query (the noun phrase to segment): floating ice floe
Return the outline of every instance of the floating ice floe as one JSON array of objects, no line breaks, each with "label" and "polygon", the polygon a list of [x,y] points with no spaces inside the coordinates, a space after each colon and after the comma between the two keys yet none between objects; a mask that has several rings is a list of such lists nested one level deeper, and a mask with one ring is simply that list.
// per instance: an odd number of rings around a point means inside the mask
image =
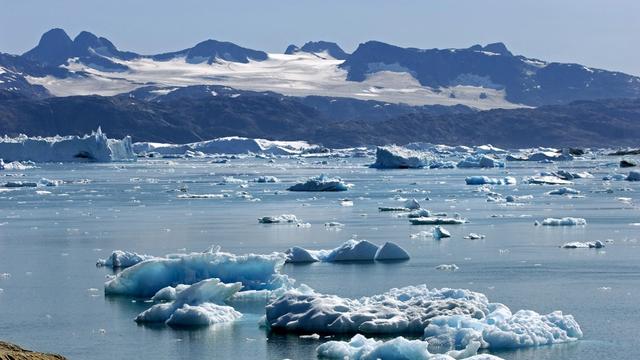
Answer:
[{"label": "floating ice floe", "polygon": [[121,269],[130,267],[139,263],[146,260],[153,259],[153,256],[120,250],[116,250],[111,253],[111,255],[105,259],[100,259],[96,262],[96,266],[103,267],[109,267],[115,269],[119,268]]},{"label": "floating ice floe", "polygon": [[462,168],[485,168],[504,167],[504,163],[492,157],[485,155],[480,155],[476,156],[471,156],[467,157],[459,162],[458,161],[457,167]]},{"label": "floating ice floe", "polygon": [[558,170],[558,171],[547,173],[541,173],[541,175],[554,176],[560,178],[564,180],[571,180],[578,179],[593,178],[593,175],[588,172],[572,172],[564,170]]},{"label": "floating ice floe", "polygon": [[533,199],[533,196],[531,195],[523,195],[519,196],[513,195],[509,195],[505,197],[506,202],[509,203],[514,203],[529,200]]},{"label": "floating ice floe", "polygon": [[560,247],[562,248],[569,249],[590,248],[594,248],[598,249],[606,247],[605,246],[603,242],[598,240],[599,241],[589,242],[570,242],[565,244]]},{"label": "floating ice floe", "polygon": [[323,174],[320,176],[308,179],[305,183],[297,183],[286,190],[293,191],[324,192],[346,191],[350,188],[349,184],[344,183],[340,178],[330,178]]},{"label": "floating ice floe", "polygon": [[506,160],[509,161],[570,161],[574,159],[572,155],[567,153],[554,151],[542,151],[538,152],[525,154],[519,156],[515,155],[507,155]]},{"label": "floating ice floe", "polygon": [[[233,321],[243,316],[233,308],[224,304],[243,287],[242,283],[238,282],[226,284],[215,278],[209,278],[186,287],[182,287],[179,291],[174,291],[174,298],[171,302],[157,304],[139,314],[134,320],[139,323],[165,323],[170,326],[181,327],[208,326],[212,324]],[[163,288],[158,292],[170,292]],[[163,296],[154,296],[156,300]]]},{"label": "floating ice floe", "polygon": [[568,226],[585,225],[587,224],[586,220],[582,218],[565,217],[563,218],[547,218],[543,220],[541,224],[547,226]]},{"label": "floating ice floe", "polygon": [[258,222],[264,224],[296,224],[301,222],[302,221],[298,220],[296,216],[292,214],[283,214],[279,216],[268,216],[262,217],[258,219]]},{"label": "floating ice floe", "polygon": [[403,206],[399,207],[378,207],[379,211],[385,212],[394,211],[403,211],[405,212],[410,211],[417,210],[421,208],[421,206],[417,200],[415,199],[409,199],[405,201],[404,200]]},{"label": "floating ice floe", "polygon": [[473,233],[469,233],[468,235],[463,238],[467,239],[474,240],[484,239],[485,237],[485,235]]},{"label": "floating ice floe", "polygon": [[429,217],[432,215],[430,211],[426,209],[424,209],[420,208],[422,209],[417,209],[409,212],[407,215],[408,218],[412,218]]},{"label": "floating ice floe", "polygon": [[260,176],[254,179],[253,178],[253,182],[262,183],[277,183],[281,181],[276,177],[274,176]]},{"label": "floating ice floe", "polygon": [[134,150],[138,153],[158,153],[164,155],[183,155],[189,152],[198,152],[209,155],[224,154],[257,154],[280,155],[291,155],[300,154],[316,147],[305,141],[274,141],[233,136],[220,138],[199,142],[184,144],[173,144],[142,142],[133,144]]},{"label": "floating ice floe", "polygon": [[435,267],[436,270],[445,271],[455,271],[459,270],[459,267],[455,264],[442,264]]},{"label": "floating ice floe", "polygon": [[234,176],[226,176],[225,178],[224,176],[222,181],[217,184],[219,185],[246,185],[248,182],[246,180],[233,177]]},{"label": "floating ice floe", "polygon": [[572,188],[566,187],[562,187],[555,190],[553,190],[547,193],[549,195],[577,195],[581,192],[577,190]]},{"label": "floating ice floe", "polygon": [[551,185],[569,185],[573,183],[555,176],[551,176],[547,175],[548,176],[536,176],[528,177],[524,179],[525,182],[530,184]]},{"label": "floating ice floe", "polygon": [[299,247],[293,247],[285,251],[286,259],[286,263],[305,263],[321,261],[324,262],[340,262],[397,260],[406,260],[410,258],[409,254],[403,249],[395,243],[389,242],[380,247],[366,240],[357,240],[351,239],[340,246],[330,250],[309,250]]},{"label": "floating ice floe", "polygon": [[176,198],[183,199],[222,199],[230,196],[228,195],[230,194],[201,194],[185,193],[183,194],[179,194]]},{"label": "floating ice floe", "polygon": [[22,161],[24,162],[17,161],[13,161],[6,163],[0,157],[0,170],[19,171],[21,171],[34,168],[35,167],[31,161]]},{"label": "floating ice floe", "polygon": [[438,240],[443,238],[447,238],[451,237],[451,234],[447,230],[440,226],[435,226],[432,230],[432,235],[434,239]]},{"label": "floating ice floe", "polygon": [[611,174],[603,177],[602,181],[620,181],[627,180],[628,175],[620,174]]},{"label": "floating ice floe", "polygon": [[413,218],[409,219],[412,225],[451,225],[464,224],[468,220],[460,218],[440,217],[420,217],[418,218]]},{"label": "floating ice floe", "polygon": [[373,168],[388,169],[394,168],[401,169],[413,169],[429,167],[434,158],[434,157],[426,153],[408,149],[400,146],[390,145],[392,146],[377,147],[376,154],[376,162],[370,166]]},{"label": "floating ice floe", "polygon": [[30,137],[23,135],[14,138],[4,137],[0,138],[0,158],[9,161],[59,162],[89,161],[102,162],[135,160],[135,155],[132,148],[131,138],[127,136],[121,140],[109,139],[99,128],[95,133],[81,137],[76,136]]},{"label": "floating ice floe", "polygon": [[317,354],[320,358],[347,360],[363,360],[384,359],[407,360],[452,360],[456,359],[477,360],[501,360],[501,358],[487,354],[483,354],[477,355],[477,351],[480,347],[479,343],[473,343],[463,350],[451,350],[444,354],[431,354],[428,349],[429,343],[421,340],[410,340],[401,336],[387,341],[371,339],[359,334],[347,341],[329,341],[321,345],[317,349]]},{"label": "floating ice floe", "polygon": [[493,185],[515,185],[517,182],[514,177],[496,178],[492,178],[485,176],[472,176],[465,178],[466,185],[486,185],[484,184]]},{"label": "floating ice floe", "polygon": [[105,295],[123,295],[137,297],[150,297],[163,288],[180,284],[189,285],[210,278],[218,278],[225,283],[241,282],[244,290],[271,290],[283,287],[290,281],[286,276],[279,273],[280,268],[284,263],[284,255],[279,253],[264,255],[252,254],[238,255],[222,252],[217,248],[201,253],[175,254],[154,258],[139,263],[122,271],[105,283]]},{"label": "floating ice floe", "polygon": [[[490,303],[484,294],[462,289],[429,289],[423,285],[392,289],[384,294],[356,299],[343,298],[333,295],[320,294],[308,289],[301,291],[296,289],[288,291],[267,305],[265,323],[273,330],[298,333],[339,334],[421,334],[426,343],[457,349],[464,349],[476,342],[475,348],[501,349],[545,345],[574,341],[582,337],[582,332],[578,324],[571,315],[564,315],[559,310],[543,316],[533,311],[521,310],[513,314],[507,306],[499,303]],[[345,343],[344,347],[347,351],[351,346]]]}]

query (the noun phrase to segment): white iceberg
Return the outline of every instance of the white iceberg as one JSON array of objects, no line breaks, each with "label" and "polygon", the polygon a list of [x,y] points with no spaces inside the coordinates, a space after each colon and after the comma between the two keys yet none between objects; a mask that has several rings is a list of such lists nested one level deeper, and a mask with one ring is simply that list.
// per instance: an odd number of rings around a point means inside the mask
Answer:
[{"label": "white iceberg", "polygon": [[581,193],[577,190],[569,187],[562,187],[555,190],[553,190],[547,193],[549,195],[576,195]]},{"label": "white iceberg", "polygon": [[134,149],[136,153],[158,153],[164,155],[183,155],[189,152],[199,152],[210,155],[223,154],[258,154],[281,155],[295,155],[316,147],[305,141],[274,141],[263,139],[257,139],[233,136],[220,138],[204,141],[185,144],[173,144],[146,142],[141,142],[133,144]]},{"label": "white iceberg", "polygon": [[302,221],[298,220],[296,216],[292,214],[283,214],[279,216],[268,216],[262,217],[258,219],[258,222],[264,224],[296,224],[301,222]]},{"label": "white iceberg", "polygon": [[301,247],[295,246],[285,251],[286,259],[286,263],[306,263],[317,262],[321,260],[314,254],[317,252],[307,250]]},{"label": "white iceberg", "polygon": [[518,156],[512,155],[508,155],[506,159],[508,161],[538,161],[542,162],[551,161],[570,161],[574,159],[572,155],[567,153],[554,151],[538,151],[540,152],[529,153]]},{"label": "white iceberg", "polygon": [[378,246],[366,240],[353,240],[353,239],[346,242],[339,247],[329,252],[322,260],[328,262],[353,261],[373,261],[378,250]]},{"label": "white iceberg", "polygon": [[486,185],[484,184],[493,185],[515,185],[517,182],[515,178],[513,177],[496,178],[492,178],[485,176],[472,176],[464,178],[467,185]]},{"label": "white iceberg", "polygon": [[375,255],[374,259],[378,261],[391,260],[406,260],[410,259],[409,254],[402,248],[396,244],[391,242],[385,242],[377,251]]},{"label": "white iceberg", "polygon": [[438,240],[442,238],[447,238],[451,237],[451,234],[447,230],[440,226],[435,226],[432,230],[432,235],[434,239]]},{"label": "white iceberg", "polygon": [[115,269],[121,269],[130,267],[139,263],[146,260],[153,259],[153,256],[120,250],[116,250],[111,253],[111,255],[105,259],[99,259],[96,264],[96,266],[103,267],[109,267]]},{"label": "white iceberg", "polygon": [[141,262],[124,270],[105,283],[105,295],[123,295],[135,297],[150,297],[163,288],[180,284],[185,284],[189,285],[206,279],[217,278],[226,283],[241,282],[245,290],[273,290],[289,284],[289,279],[279,272],[285,260],[283,254],[275,253],[268,255],[249,254],[245,255],[238,255],[222,252],[218,249],[211,248],[208,252],[184,254],[174,254]]},{"label": "white iceberg", "polygon": [[545,175],[547,176],[534,176],[525,178],[524,181],[530,184],[551,185],[569,185],[573,182],[566,180],[562,179],[556,176],[551,176]]},{"label": "white iceberg", "polygon": [[492,157],[485,155],[480,155],[476,156],[469,156],[458,162],[457,167],[462,168],[485,168],[504,167],[504,163]]},{"label": "white iceberg", "polygon": [[412,150],[402,147],[394,145],[389,146],[377,147],[376,154],[376,159],[375,163],[371,165],[372,168],[389,169],[395,168],[399,169],[420,168],[429,167],[434,158],[430,155],[426,153]]},{"label": "white iceberg", "polygon": [[306,182],[296,184],[288,188],[287,190],[292,191],[318,192],[322,192],[327,191],[327,192],[346,191],[349,189],[349,185],[344,183],[340,178],[330,178],[323,174],[322,175],[308,179]]},{"label": "white iceberg", "polygon": [[468,220],[459,218],[439,217],[420,217],[418,218],[413,218],[409,219],[412,225],[451,225],[464,224]]},{"label": "white iceberg", "polygon": [[234,321],[242,315],[231,307],[223,304],[242,288],[242,283],[238,282],[229,284],[222,283],[218,278],[204,279],[179,291],[172,302],[157,304],[139,314],[134,320],[139,323],[165,323],[171,326],[204,326],[224,322]]},{"label": "white iceberg", "polygon": [[4,161],[1,157],[0,159],[0,170],[19,171],[21,171],[34,168],[33,162],[27,161],[22,162],[18,161],[13,161],[6,163]]},{"label": "white iceberg", "polygon": [[97,162],[126,161],[136,160],[132,147],[131,138],[127,136],[121,140],[109,139],[99,128],[95,133],[81,137],[77,136],[31,137],[23,135],[13,138],[5,136],[0,139],[0,157],[6,161],[62,162],[93,161]]},{"label": "white iceberg", "polygon": [[260,176],[254,179],[253,178],[253,182],[262,183],[277,183],[281,181],[276,177],[274,176]]},{"label": "white iceberg", "polygon": [[586,220],[582,218],[565,217],[563,218],[547,218],[542,221],[542,225],[551,226],[568,226],[585,225],[587,224]]},{"label": "white iceberg", "polygon": [[317,349],[317,355],[322,358],[346,360],[371,360],[382,359],[405,360],[452,360],[456,359],[477,360],[501,360],[501,358],[487,354],[476,355],[477,351],[480,347],[479,343],[472,344],[462,351],[451,350],[445,354],[431,354],[428,350],[429,343],[421,340],[410,340],[401,336],[387,341],[371,339],[364,337],[363,335],[357,334],[347,342],[345,341],[329,341],[321,345]]},{"label": "white iceberg", "polygon": [[561,248],[570,249],[590,248],[594,248],[599,249],[605,247],[604,243],[603,242],[598,240],[599,241],[589,242],[572,242],[566,243],[561,246]]}]

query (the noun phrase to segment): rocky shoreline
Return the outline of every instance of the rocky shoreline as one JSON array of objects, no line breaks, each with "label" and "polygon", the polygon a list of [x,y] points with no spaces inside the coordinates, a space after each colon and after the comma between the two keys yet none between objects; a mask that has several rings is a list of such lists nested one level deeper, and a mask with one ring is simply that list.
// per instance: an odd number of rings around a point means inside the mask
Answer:
[{"label": "rocky shoreline", "polygon": [[66,358],[60,355],[54,354],[49,354],[36,352],[24,349],[17,345],[2,341],[0,341],[0,360],[66,360]]}]

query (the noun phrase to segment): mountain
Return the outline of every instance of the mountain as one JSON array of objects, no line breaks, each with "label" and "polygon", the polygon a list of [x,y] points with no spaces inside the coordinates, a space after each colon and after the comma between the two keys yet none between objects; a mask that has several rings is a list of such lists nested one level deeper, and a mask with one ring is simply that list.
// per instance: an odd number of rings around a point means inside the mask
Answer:
[{"label": "mountain", "polygon": [[43,34],[37,46],[23,54],[22,57],[31,61],[39,63],[45,66],[55,67],[69,63],[70,59],[76,58],[78,62],[85,64],[90,67],[108,71],[124,71],[128,69],[127,67],[111,60],[111,59],[130,60],[139,57],[139,55],[131,52],[124,52],[119,50],[107,39],[102,37],[98,37],[91,33],[84,31],[78,34],[72,41],[63,29],[53,29]]},{"label": "mountain", "polygon": [[544,106],[533,109],[445,112],[416,111],[415,106],[408,112],[394,116],[390,113],[373,121],[368,116],[352,117],[351,113],[364,114],[374,111],[379,103],[348,100],[342,105],[329,110],[322,108],[336,99],[304,99],[265,92],[246,92],[222,87],[189,89],[194,93],[209,92],[209,96],[172,96],[162,99],[173,92],[160,91],[158,97],[146,97],[153,89],[110,97],[94,96],[53,97],[42,99],[34,99],[0,91],[0,134],[16,135],[20,133],[35,135],[73,134],[80,135],[100,126],[111,136],[118,137],[132,135],[135,141],[146,141],[182,143],[233,135],[281,140],[303,139],[328,146],[339,147],[423,141],[437,143],[471,145],[489,143],[502,147],[563,146],[637,146],[640,133],[640,99],[618,99],[574,102],[567,105]]},{"label": "mountain", "polygon": [[[21,97],[42,98],[50,96],[50,95],[46,88],[40,85],[32,85],[24,76],[22,70],[32,65],[20,59],[19,57],[12,55],[0,53],[0,91],[4,91],[4,97],[10,97],[17,96]],[[37,69],[32,70],[37,71]]]},{"label": "mountain", "polygon": [[[0,55],[0,66],[12,73],[2,88],[37,97],[49,96],[96,95],[109,96],[128,93],[140,88],[151,86],[159,88],[220,85],[245,91],[272,92],[288,96],[367,100],[403,106],[429,106],[432,111],[434,105],[471,107],[478,110],[519,108],[567,104],[573,101],[640,97],[640,78],[622,73],[590,68],[582,65],[550,62],[513,54],[504,43],[477,45],[462,49],[429,49],[405,48],[376,41],[363,42],[352,54],[345,53],[337,44],[324,41],[308,42],[300,48],[292,44],[284,54],[268,54],[262,51],[245,48],[229,42],[206,40],[184,50],[153,55],[143,55],[119,49],[108,39],[83,31],[72,40],[63,29],[52,29],[44,34],[36,47],[20,56]],[[356,105],[349,103],[349,107],[355,111]]]},{"label": "mountain", "polygon": [[161,54],[151,56],[152,60],[165,61],[180,57],[185,57],[186,62],[192,64],[196,64],[205,62],[211,65],[219,59],[231,62],[246,63],[250,61],[262,61],[267,59],[268,55],[264,52],[241,47],[229,42],[222,42],[210,39],[199,43],[193,47],[175,52]]},{"label": "mountain", "polygon": [[514,56],[503,43],[490,44],[484,47],[476,45],[466,49],[435,49],[425,50],[413,48],[403,48],[376,41],[370,41],[359,45],[340,67],[348,71],[347,79],[351,81],[364,81],[370,75],[381,71],[404,72],[412,74],[422,85],[436,89],[462,85],[475,86],[506,91],[506,99],[511,102],[535,106],[550,104],[561,104],[582,99],[631,98],[640,96],[640,78],[616,72],[590,68],[576,64],[550,63],[521,56]]},{"label": "mountain", "polygon": [[338,60],[345,60],[349,55],[341,48],[337,44],[333,42],[319,41],[313,41],[305,43],[300,49],[295,45],[289,45],[285,51],[285,54],[294,54],[300,52],[312,53],[320,56],[323,54],[329,55],[331,57]]}]

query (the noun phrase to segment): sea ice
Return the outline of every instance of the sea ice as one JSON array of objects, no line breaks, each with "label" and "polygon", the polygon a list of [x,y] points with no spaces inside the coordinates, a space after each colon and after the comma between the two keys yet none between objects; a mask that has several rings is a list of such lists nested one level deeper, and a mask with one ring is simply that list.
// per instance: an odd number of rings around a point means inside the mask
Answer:
[{"label": "sea ice", "polygon": [[504,167],[504,163],[492,157],[485,155],[480,155],[476,156],[471,156],[467,157],[459,162],[458,162],[457,166],[460,168],[485,168]]},{"label": "sea ice", "polygon": [[300,223],[301,221],[297,219],[296,215],[290,214],[283,214],[279,216],[266,216],[258,219],[258,222],[264,224],[285,224]]},{"label": "sea ice", "polygon": [[515,185],[517,181],[514,177],[496,178],[492,178],[485,176],[472,176],[465,178],[466,185],[483,185],[487,184],[492,185]]},{"label": "sea ice", "polygon": [[562,187],[555,190],[548,192],[549,195],[575,195],[580,194],[580,191],[577,190],[572,188],[566,187]]},{"label": "sea ice", "polygon": [[463,224],[468,221],[465,219],[458,218],[438,217],[421,217],[417,218],[413,218],[409,219],[412,225],[450,225]]},{"label": "sea ice", "polygon": [[599,241],[589,242],[570,242],[565,244],[560,247],[562,248],[568,249],[589,248],[595,248],[599,249],[605,247],[604,243],[598,240]]}]

